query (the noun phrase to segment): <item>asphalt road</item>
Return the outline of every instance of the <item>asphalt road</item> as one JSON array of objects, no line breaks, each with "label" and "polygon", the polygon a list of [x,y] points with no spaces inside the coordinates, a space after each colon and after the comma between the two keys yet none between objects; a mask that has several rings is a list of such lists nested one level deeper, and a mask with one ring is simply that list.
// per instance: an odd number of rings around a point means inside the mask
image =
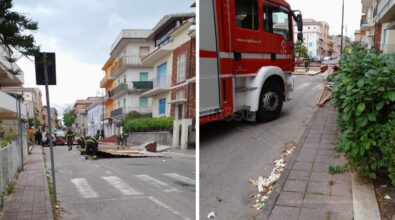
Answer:
[{"label": "asphalt road", "polygon": [[[184,219],[195,219],[195,159],[192,155],[183,156],[183,154],[168,154],[170,158],[112,158],[93,160],[85,160],[74,147],[72,152],[67,151],[66,146],[55,146],[54,150],[57,190],[58,199],[63,209],[61,213],[62,219],[106,220],[111,219],[117,220],[136,219],[167,219],[171,220]],[[50,172],[50,157],[49,148],[45,148],[48,169]]]},{"label": "asphalt road", "polygon": [[322,82],[321,74],[314,76],[296,76],[295,85],[294,97],[292,101],[285,103],[280,118],[274,121],[267,123],[235,122],[216,122],[200,128],[200,219],[207,219],[207,214],[213,211],[216,215],[215,219],[240,220],[250,219],[256,214],[256,210],[250,207],[249,202],[249,195],[257,192],[257,188],[253,186],[249,183],[249,179],[256,179],[260,176],[268,176],[274,167],[273,160],[280,158],[282,147],[290,141],[299,141],[310,120],[315,107],[316,101],[320,93]]}]

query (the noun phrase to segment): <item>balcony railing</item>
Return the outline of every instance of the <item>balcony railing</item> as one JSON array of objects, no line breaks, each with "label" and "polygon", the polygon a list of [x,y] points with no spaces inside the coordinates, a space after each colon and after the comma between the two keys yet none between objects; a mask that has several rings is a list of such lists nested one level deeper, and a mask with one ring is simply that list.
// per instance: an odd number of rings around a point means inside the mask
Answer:
[{"label": "balcony railing", "polygon": [[139,91],[142,92],[145,90],[149,90],[153,88],[153,82],[151,81],[130,81],[128,82],[119,84],[119,85],[109,92],[109,97],[107,98],[112,98],[115,96],[123,95],[124,94],[128,91],[133,92]]},{"label": "balcony railing", "polygon": [[153,83],[153,87],[154,89],[157,88],[164,88],[171,87],[171,77],[166,75],[163,76],[155,77],[152,79]]},{"label": "balcony railing", "polygon": [[118,108],[112,111],[111,113],[111,117],[115,117],[128,114],[129,112],[133,112],[133,111],[137,112],[141,114],[148,114],[152,112],[152,106],[150,105],[148,105],[144,107],[136,106],[131,106]]},{"label": "balcony railing", "polygon": [[130,55],[124,56],[117,60],[114,65],[112,69],[114,77],[116,77],[124,70],[128,67],[137,67],[142,65],[141,62],[141,58],[143,58],[139,55],[138,54],[134,55]]},{"label": "balcony railing", "polygon": [[360,26],[364,25],[362,24],[367,24],[369,22],[365,19],[360,21]]},{"label": "balcony railing", "polygon": [[380,44],[380,49],[384,52],[382,53],[388,54],[395,53],[395,44],[382,44],[381,46]]},{"label": "balcony railing", "polygon": [[141,90],[148,90],[153,88],[153,82],[151,81],[132,81],[130,86],[130,84],[128,84],[129,91],[131,89],[136,90],[134,89]]},{"label": "balcony railing", "polygon": [[102,88],[104,88],[106,84],[110,81],[112,81],[115,79],[111,76],[109,76],[106,74],[102,79],[100,82],[101,89]]},{"label": "balcony railing", "polygon": [[127,93],[127,85],[123,83],[121,83],[109,92],[109,97],[111,98],[122,93],[123,95],[126,91]]}]

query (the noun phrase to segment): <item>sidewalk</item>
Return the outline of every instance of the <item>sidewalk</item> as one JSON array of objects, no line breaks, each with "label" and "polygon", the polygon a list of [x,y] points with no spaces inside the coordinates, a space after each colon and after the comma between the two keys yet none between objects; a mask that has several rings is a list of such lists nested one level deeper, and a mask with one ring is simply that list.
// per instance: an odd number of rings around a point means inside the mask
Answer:
[{"label": "sidewalk", "polygon": [[351,177],[351,173],[347,172],[340,174],[330,175],[328,171],[329,165],[342,165],[346,163],[346,158],[335,151],[335,145],[337,138],[336,122],[337,112],[329,103],[324,107],[319,109],[312,121],[311,126],[306,131],[302,142],[295,151],[295,155],[291,158],[287,167],[279,181],[266,205],[263,214],[264,219],[285,220],[310,220],[331,219],[329,220],[341,219],[349,220],[353,219],[353,203]]},{"label": "sidewalk", "polygon": [[24,167],[24,171],[21,172],[16,182],[14,190],[8,197],[3,208],[1,219],[6,220],[10,220],[29,219],[34,220],[53,219],[48,189],[47,181],[44,172],[44,162],[41,147],[37,145],[32,148],[32,154],[28,156]]}]

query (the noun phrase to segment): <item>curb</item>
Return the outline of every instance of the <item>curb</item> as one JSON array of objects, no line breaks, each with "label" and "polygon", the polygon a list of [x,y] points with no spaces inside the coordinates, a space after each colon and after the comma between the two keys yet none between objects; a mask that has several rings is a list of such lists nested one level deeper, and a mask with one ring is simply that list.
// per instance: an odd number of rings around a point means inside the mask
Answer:
[{"label": "curb", "polygon": [[[48,220],[52,220],[54,219],[53,214],[53,207],[51,205],[51,199],[49,193],[49,189],[48,185],[46,169],[45,164],[45,154],[41,156],[43,156],[43,161],[44,165],[43,169],[44,179],[45,191],[46,203],[46,207]],[[44,150],[43,148],[42,150]]]},{"label": "curb", "polygon": [[296,159],[299,154],[302,147],[304,143],[304,141],[311,129],[312,125],[321,109],[317,107],[317,109],[313,114],[309,122],[308,127],[307,127],[299,140],[294,152],[291,156],[285,168],[283,173],[280,177],[275,185],[273,190],[269,198],[266,202],[264,207],[260,214],[258,215],[258,219],[262,219],[267,220],[269,217],[276,203],[281,191],[283,188],[293,166],[296,161]]},{"label": "curb", "polygon": [[356,172],[353,172],[352,177],[352,186],[353,204],[354,220],[381,220],[379,209],[375,192],[374,188],[371,182],[362,180]]}]

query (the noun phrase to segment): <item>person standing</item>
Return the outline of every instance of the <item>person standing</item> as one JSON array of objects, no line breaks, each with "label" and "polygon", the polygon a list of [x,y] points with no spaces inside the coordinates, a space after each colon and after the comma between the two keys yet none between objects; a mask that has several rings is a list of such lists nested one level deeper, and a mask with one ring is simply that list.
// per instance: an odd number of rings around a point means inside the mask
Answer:
[{"label": "person standing", "polygon": [[74,135],[73,131],[69,128],[66,134],[67,146],[68,144],[68,150],[71,151],[72,149],[72,147],[74,139]]},{"label": "person standing", "polygon": [[101,140],[105,138],[104,133],[104,129],[102,129],[100,134],[101,138]]}]

